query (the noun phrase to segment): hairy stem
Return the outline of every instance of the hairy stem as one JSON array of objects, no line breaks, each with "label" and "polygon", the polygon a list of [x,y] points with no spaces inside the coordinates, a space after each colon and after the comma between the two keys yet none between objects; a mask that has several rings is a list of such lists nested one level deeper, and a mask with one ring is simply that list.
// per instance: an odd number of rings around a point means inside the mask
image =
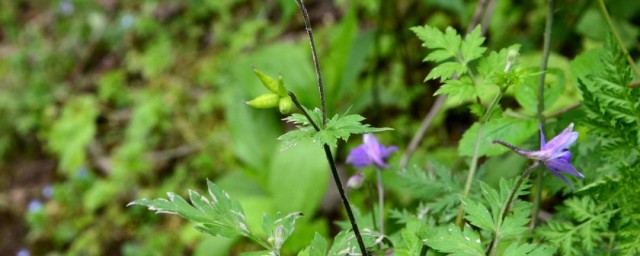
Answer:
[{"label": "hairy stem", "polygon": [[[537,116],[540,127],[544,127],[545,122],[544,109],[544,86],[549,56],[550,55],[551,37],[554,12],[554,0],[548,0],[547,7],[546,21],[544,34],[543,53],[540,68],[540,72],[537,87],[538,90],[537,95]],[[542,191],[541,187],[542,181],[542,173],[537,173],[534,186],[534,192],[532,193],[533,199],[533,204],[531,215],[530,229],[532,230],[535,226],[538,218],[541,201]]]},{"label": "hairy stem", "polygon": [[[499,91],[495,96],[486,110],[479,124],[474,149],[469,168],[467,178],[463,192],[463,197],[466,197],[469,193],[471,189],[477,166],[479,158],[479,150],[485,124],[489,119],[495,107],[499,101],[502,95],[502,91]],[[464,212],[464,205],[460,203],[458,214],[455,222],[458,226],[462,226],[463,222]]]},{"label": "hairy stem", "polygon": [[296,0],[296,2],[303,15],[305,26],[310,43],[315,72],[316,73],[317,81],[321,103],[322,119],[324,126],[327,121],[326,100],[325,99],[324,88],[316,49],[309,16],[306,8],[302,0]]},{"label": "hairy stem", "polygon": [[622,40],[614,25],[612,20],[607,10],[603,0],[598,0],[600,10],[616,40],[618,44],[622,51],[637,77],[639,77],[640,79],[640,71],[631,57]]},{"label": "hairy stem", "polygon": [[[330,166],[334,180],[342,201],[347,212],[348,217],[363,256],[367,256],[369,255],[364,244],[363,240],[346,194],[341,182],[336,166],[335,161],[333,157],[330,149],[328,145],[324,143],[323,147],[325,154],[327,160]],[[300,111],[304,114],[307,119],[317,132],[321,131],[320,130],[319,126],[316,124],[300,103],[298,99],[293,92],[288,92],[288,94],[291,98],[293,102]]]},{"label": "hairy stem", "polygon": [[382,181],[382,172],[380,168],[376,168],[377,180],[378,199],[379,223],[379,231],[381,235],[384,235],[384,189]]},{"label": "hairy stem", "polygon": [[[535,161],[532,165],[527,168],[521,175],[517,181],[514,187],[510,192],[507,200],[504,205],[501,213],[499,217],[501,223],[502,223],[511,209],[513,204],[514,204],[514,200],[518,191],[520,187],[523,183],[528,177],[539,165],[539,161]],[[489,251],[488,255],[493,256],[496,254],[496,250],[499,242],[498,236],[500,231],[498,230],[495,235],[489,246]]]},{"label": "hairy stem", "polygon": [[[404,172],[411,156],[420,144],[432,122],[443,106],[447,99],[446,94],[440,94],[431,107],[429,111],[423,120],[419,129],[415,133],[403,154],[400,163],[400,170]],[[467,28],[467,32],[471,32],[480,22],[481,13],[485,13],[481,26],[482,26],[482,35],[484,35],[493,12],[487,12],[487,0],[480,0],[474,12],[474,15],[471,22]],[[456,74],[452,79],[459,79]]]}]

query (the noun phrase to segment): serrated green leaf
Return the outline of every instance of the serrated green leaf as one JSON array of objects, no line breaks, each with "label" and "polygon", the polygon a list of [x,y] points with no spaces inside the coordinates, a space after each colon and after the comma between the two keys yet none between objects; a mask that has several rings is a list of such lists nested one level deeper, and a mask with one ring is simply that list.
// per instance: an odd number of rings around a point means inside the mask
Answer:
[{"label": "serrated green leaf", "polygon": [[[347,141],[352,134],[359,134],[370,133],[393,130],[389,128],[379,128],[371,127],[370,125],[361,123],[365,118],[359,115],[353,114],[340,117],[336,115],[328,121],[326,125],[317,133],[315,130],[304,117],[298,114],[295,114],[284,119],[290,122],[298,124],[298,130],[291,131],[279,137],[279,140],[284,140],[283,149],[286,149],[294,145],[299,141],[306,138],[310,138],[314,143],[325,144],[335,148],[339,139]],[[316,118],[321,118],[317,112],[312,115],[310,114],[315,123],[319,125],[322,123],[315,121]]]},{"label": "serrated green leaf", "polygon": [[452,224],[447,227],[439,227],[427,235],[427,238],[423,240],[428,246],[440,252],[455,256],[468,256],[473,255],[484,256],[484,250],[482,247],[480,238],[477,232],[467,225],[464,228],[464,232],[460,230],[460,228]]},{"label": "serrated green leaf", "polygon": [[456,72],[460,75],[467,71],[466,66],[456,62],[446,62],[439,65],[432,69],[425,79],[425,81],[432,79],[438,79],[443,82],[451,78]]},{"label": "serrated green leaf", "polygon": [[321,235],[317,233],[315,233],[314,237],[310,245],[300,252],[299,251],[298,256],[326,256],[327,250],[327,242],[325,238]]},{"label": "serrated green leaf", "polygon": [[550,256],[555,254],[555,249],[551,247],[545,246],[538,246],[531,244],[526,243],[524,244],[519,244],[514,242],[504,251],[503,255],[506,256]]},{"label": "serrated green leaf", "polygon": [[482,204],[468,198],[461,197],[462,203],[463,201],[464,209],[466,214],[465,219],[469,220],[472,224],[482,229],[489,231],[496,232],[496,228],[497,226],[491,214],[487,208]]},{"label": "serrated green leaf", "polygon": [[481,45],[484,43],[485,39],[482,35],[480,26],[478,25],[471,33],[467,34],[464,40],[461,44],[460,49],[462,55],[465,62],[468,63],[482,56],[482,55],[487,49]]},{"label": "serrated green leaf", "polygon": [[447,94],[449,97],[450,101],[457,103],[455,104],[461,103],[467,100],[477,97],[477,93],[473,83],[470,78],[466,76],[456,80],[448,80],[436,91],[434,95]]}]

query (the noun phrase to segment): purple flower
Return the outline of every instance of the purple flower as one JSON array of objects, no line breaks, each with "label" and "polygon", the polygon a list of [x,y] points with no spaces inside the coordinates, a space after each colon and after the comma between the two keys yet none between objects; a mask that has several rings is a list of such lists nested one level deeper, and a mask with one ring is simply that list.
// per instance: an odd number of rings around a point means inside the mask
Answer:
[{"label": "purple flower", "polygon": [[578,139],[578,133],[573,131],[573,122],[566,129],[547,143],[545,141],[545,137],[541,126],[540,129],[540,135],[541,149],[537,151],[525,151],[505,142],[498,140],[495,141],[509,148],[521,155],[533,160],[541,161],[549,169],[552,174],[560,179],[572,188],[574,188],[565,177],[559,171],[584,179],[584,175],[579,172],[575,167],[570,164],[571,158],[571,154],[568,150],[569,146],[573,144]]},{"label": "purple flower", "polygon": [[370,134],[364,134],[363,139],[363,143],[354,149],[350,151],[348,156],[346,162],[352,164],[356,168],[361,168],[372,165],[375,165],[379,167],[385,168],[390,167],[383,161],[393,152],[397,151],[397,146],[392,146],[386,147],[378,142],[374,135]]}]

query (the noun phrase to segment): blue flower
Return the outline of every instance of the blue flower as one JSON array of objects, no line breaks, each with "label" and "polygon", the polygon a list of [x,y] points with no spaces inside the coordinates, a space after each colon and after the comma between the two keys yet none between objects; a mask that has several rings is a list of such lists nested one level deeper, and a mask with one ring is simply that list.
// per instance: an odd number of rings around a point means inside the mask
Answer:
[{"label": "blue flower", "polygon": [[373,165],[383,168],[387,168],[389,167],[387,163],[385,163],[385,159],[389,157],[391,153],[397,151],[397,146],[392,146],[386,147],[378,142],[375,136],[371,134],[364,134],[363,139],[363,143],[354,149],[350,151],[348,156],[346,162],[352,164],[356,168],[361,168]]},{"label": "blue flower", "polygon": [[540,129],[540,141],[541,143],[540,150],[536,151],[528,151],[522,150],[508,143],[498,140],[494,141],[509,148],[521,155],[533,160],[540,161],[549,169],[552,174],[560,179],[572,188],[574,188],[570,183],[560,172],[575,176],[579,178],[584,178],[584,175],[578,171],[575,167],[570,164],[571,158],[571,153],[567,149],[578,139],[578,133],[573,130],[573,122],[562,132],[547,143],[545,141],[545,137],[541,126]]}]

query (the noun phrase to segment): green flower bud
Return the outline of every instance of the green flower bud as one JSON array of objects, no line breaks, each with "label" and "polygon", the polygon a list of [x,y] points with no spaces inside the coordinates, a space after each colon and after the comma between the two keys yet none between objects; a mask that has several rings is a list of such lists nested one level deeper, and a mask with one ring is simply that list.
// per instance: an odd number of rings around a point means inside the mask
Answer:
[{"label": "green flower bud", "polygon": [[250,101],[246,101],[245,104],[252,107],[257,108],[270,108],[275,107],[279,105],[280,97],[278,94],[274,93],[267,93],[262,95],[261,95]]},{"label": "green flower bud", "polygon": [[254,71],[263,84],[265,88],[266,88],[272,92],[277,94],[283,97],[287,95],[287,91],[285,87],[284,88],[284,83],[281,76],[280,75],[277,81],[269,76],[254,68]]},{"label": "green flower bud", "polygon": [[287,95],[286,97],[281,97],[279,103],[279,109],[282,115],[283,114],[288,114],[291,110],[293,103],[291,98]]}]

